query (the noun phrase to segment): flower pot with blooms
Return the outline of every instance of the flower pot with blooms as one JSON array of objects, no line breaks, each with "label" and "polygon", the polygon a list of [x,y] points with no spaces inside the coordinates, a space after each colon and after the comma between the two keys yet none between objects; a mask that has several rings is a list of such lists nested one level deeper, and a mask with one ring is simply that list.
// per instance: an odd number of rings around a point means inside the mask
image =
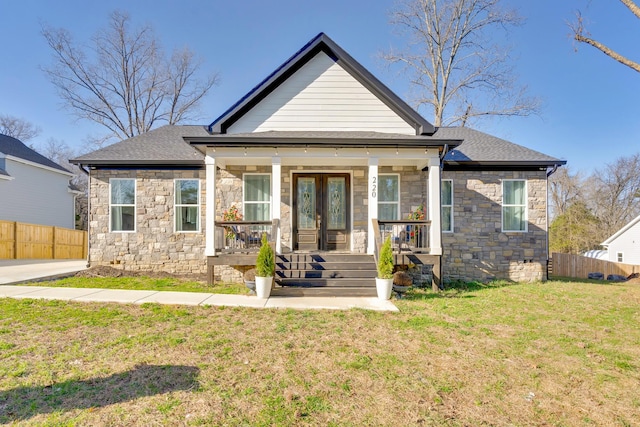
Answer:
[{"label": "flower pot with blooms", "polygon": [[[228,209],[223,211],[223,221],[242,221],[242,215],[235,204]],[[235,238],[236,234],[234,231],[233,227],[229,226],[225,226],[225,235],[227,242],[231,241]]]}]

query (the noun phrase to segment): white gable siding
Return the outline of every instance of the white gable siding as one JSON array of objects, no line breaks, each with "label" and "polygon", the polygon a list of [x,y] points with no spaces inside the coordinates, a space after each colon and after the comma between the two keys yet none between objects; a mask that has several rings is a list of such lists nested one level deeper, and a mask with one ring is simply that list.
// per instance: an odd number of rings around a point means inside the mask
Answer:
[{"label": "white gable siding", "polygon": [[271,131],[369,131],[415,135],[415,129],[401,118],[339,65],[322,51],[229,128],[228,133],[241,133]]},{"label": "white gable siding", "polygon": [[5,158],[6,171],[15,179],[10,181],[0,180],[0,220],[5,220],[44,225],[58,226],[74,229],[74,196],[68,190],[69,176]]},{"label": "white gable siding", "polygon": [[608,247],[609,261],[617,262],[617,254],[621,251],[623,254],[623,263],[640,265],[640,220],[621,234],[614,240],[610,243]]}]

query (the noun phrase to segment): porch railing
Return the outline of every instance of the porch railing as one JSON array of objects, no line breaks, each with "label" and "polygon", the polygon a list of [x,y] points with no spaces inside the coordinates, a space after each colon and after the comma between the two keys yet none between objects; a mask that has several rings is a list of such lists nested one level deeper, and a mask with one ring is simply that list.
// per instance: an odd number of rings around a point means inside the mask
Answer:
[{"label": "porch railing", "polygon": [[274,242],[277,230],[277,220],[272,221],[217,221],[215,224],[216,228],[215,233],[215,247],[217,253],[239,253],[258,252],[261,245],[262,234],[266,233],[269,242]]},{"label": "porch railing", "polygon": [[393,250],[394,253],[428,253],[430,248],[429,239],[429,230],[431,225],[431,221],[425,220],[377,220],[379,232],[375,234],[380,237],[380,243],[384,242],[388,236],[390,236]]}]

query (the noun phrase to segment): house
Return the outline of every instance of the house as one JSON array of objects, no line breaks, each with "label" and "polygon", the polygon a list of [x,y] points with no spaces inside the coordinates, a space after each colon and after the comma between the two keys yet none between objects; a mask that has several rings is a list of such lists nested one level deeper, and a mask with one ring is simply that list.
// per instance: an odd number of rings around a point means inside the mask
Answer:
[{"label": "house", "polygon": [[617,232],[600,244],[607,249],[608,256],[606,259],[609,261],[635,265],[640,265],[640,216],[638,216],[623,227]]},{"label": "house", "polygon": [[417,282],[431,276],[437,286],[441,279],[489,279],[536,280],[546,279],[547,254],[547,178],[563,161],[469,128],[434,127],[322,32],[216,119],[206,126],[165,126],[72,160],[86,169],[90,177],[89,263],[123,265],[128,269],[161,269],[178,273],[205,272],[225,280],[240,280],[242,270],[255,262],[255,250],[261,234],[266,231],[277,251],[280,285],[341,286],[339,281],[372,280],[369,273],[357,273],[371,266],[379,244],[387,236],[392,239],[398,265],[410,270]]},{"label": "house", "polygon": [[0,220],[14,221],[42,225],[57,226],[73,229],[75,224],[75,197],[81,193],[70,183],[73,173],[28,147],[18,139],[6,135],[0,134],[0,201]]}]

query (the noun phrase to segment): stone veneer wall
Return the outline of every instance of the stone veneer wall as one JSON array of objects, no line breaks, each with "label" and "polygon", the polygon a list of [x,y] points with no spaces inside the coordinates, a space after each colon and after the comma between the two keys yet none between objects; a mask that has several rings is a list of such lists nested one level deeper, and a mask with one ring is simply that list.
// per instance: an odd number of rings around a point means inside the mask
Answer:
[{"label": "stone veneer wall", "polygon": [[[453,179],[454,199],[454,233],[443,233],[443,279],[448,280],[475,280],[486,281],[494,279],[507,279],[517,281],[546,280],[547,246],[547,180],[545,171],[444,171],[442,179]],[[528,232],[502,232],[502,179],[527,179]]]},{"label": "stone veneer wall", "polygon": [[[128,270],[149,271],[164,271],[176,274],[206,274],[205,239],[205,170],[91,170],[89,216],[90,234],[89,265],[107,265]],[[136,178],[136,232],[109,232],[109,178]],[[201,232],[174,233],[174,228],[174,179],[200,179],[200,216]]]}]

